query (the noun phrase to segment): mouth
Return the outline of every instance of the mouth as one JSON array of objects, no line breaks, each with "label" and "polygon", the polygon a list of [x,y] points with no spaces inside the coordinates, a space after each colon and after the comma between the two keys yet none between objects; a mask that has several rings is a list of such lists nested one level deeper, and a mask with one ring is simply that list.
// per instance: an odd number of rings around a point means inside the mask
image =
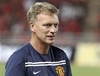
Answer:
[{"label": "mouth", "polygon": [[47,36],[50,40],[54,40],[55,38],[55,36]]}]

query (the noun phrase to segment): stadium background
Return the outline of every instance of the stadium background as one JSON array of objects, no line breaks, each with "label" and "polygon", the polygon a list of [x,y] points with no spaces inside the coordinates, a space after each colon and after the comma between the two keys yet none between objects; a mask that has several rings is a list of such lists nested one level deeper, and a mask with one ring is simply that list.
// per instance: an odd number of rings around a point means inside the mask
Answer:
[{"label": "stadium background", "polygon": [[60,21],[59,32],[57,35],[54,45],[58,46],[63,49],[65,50],[65,52],[70,60],[72,69],[73,76],[100,76],[100,0],[0,0],[0,76],[4,76],[5,68],[5,64],[10,55],[17,49],[21,47],[20,46],[28,42],[28,41],[30,37],[30,32],[28,28],[27,18],[26,17],[26,13],[31,3],[38,1],[44,1],[49,2],[53,4],[58,8],[60,9],[60,13],[59,15]]}]

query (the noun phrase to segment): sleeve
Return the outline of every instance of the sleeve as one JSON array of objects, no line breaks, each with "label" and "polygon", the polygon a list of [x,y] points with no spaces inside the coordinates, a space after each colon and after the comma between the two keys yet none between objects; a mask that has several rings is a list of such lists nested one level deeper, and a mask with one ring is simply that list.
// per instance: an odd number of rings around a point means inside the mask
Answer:
[{"label": "sleeve", "polygon": [[67,56],[66,57],[66,64],[67,76],[72,76],[72,74],[71,69],[70,62]]},{"label": "sleeve", "polygon": [[[14,67],[10,67],[10,65],[6,65],[6,67],[5,76],[25,76],[24,66],[21,64],[19,64]],[[12,65],[11,64],[11,66],[12,66]]]},{"label": "sleeve", "polygon": [[16,52],[12,54],[8,60],[6,64],[5,71],[5,76],[25,76],[26,69],[25,66],[25,62],[24,58],[22,54],[17,52],[16,54]]}]

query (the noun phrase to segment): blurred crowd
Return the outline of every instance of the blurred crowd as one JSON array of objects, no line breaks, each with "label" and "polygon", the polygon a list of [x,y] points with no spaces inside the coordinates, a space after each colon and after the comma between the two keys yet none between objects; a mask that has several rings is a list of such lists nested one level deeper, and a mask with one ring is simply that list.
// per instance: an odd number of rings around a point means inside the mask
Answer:
[{"label": "blurred crowd", "polygon": [[89,1],[85,0],[0,0],[0,43],[4,43],[7,44],[7,42],[10,43],[24,43],[29,39],[29,35],[30,33],[27,18],[27,12],[31,4],[38,1],[38,2],[43,1],[48,2],[55,5],[60,11],[59,17],[60,19],[59,32],[59,36],[57,38],[55,43],[57,44],[61,44],[61,45],[65,44],[70,45],[76,45],[77,42],[82,41],[100,41],[100,34],[99,36],[100,30],[100,10],[99,12],[100,5],[98,1],[93,0]]},{"label": "blurred crowd", "polygon": [[9,34],[13,33],[18,34],[16,33],[21,33],[25,31],[27,27],[26,11],[24,7],[23,2],[25,0],[1,0],[0,5],[0,34],[5,35],[3,34],[7,34],[11,33]]},{"label": "blurred crowd", "polygon": [[86,13],[86,0],[0,0],[0,35],[7,35],[9,34],[14,35],[12,34],[17,35],[19,35],[24,33],[28,33],[29,32],[27,20],[27,11],[30,5],[35,2],[38,1],[44,1],[49,2],[53,4],[58,8],[60,9],[60,15],[59,13],[60,21],[59,32],[68,32],[76,34],[80,34],[78,33],[82,32],[82,22],[84,18],[84,16]]}]

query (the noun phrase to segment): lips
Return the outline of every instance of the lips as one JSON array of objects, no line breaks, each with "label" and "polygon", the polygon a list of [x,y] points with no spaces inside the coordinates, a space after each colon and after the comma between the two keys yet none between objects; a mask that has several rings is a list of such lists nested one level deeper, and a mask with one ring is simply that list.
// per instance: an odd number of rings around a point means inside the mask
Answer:
[{"label": "lips", "polygon": [[48,38],[53,39],[56,37],[54,36],[47,36]]},{"label": "lips", "polygon": [[49,37],[56,37],[54,36],[46,36]]},{"label": "lips", "polygon": [[53,35],[48,35],[50,36],[46,36],[49,37],[56,37]]}]

